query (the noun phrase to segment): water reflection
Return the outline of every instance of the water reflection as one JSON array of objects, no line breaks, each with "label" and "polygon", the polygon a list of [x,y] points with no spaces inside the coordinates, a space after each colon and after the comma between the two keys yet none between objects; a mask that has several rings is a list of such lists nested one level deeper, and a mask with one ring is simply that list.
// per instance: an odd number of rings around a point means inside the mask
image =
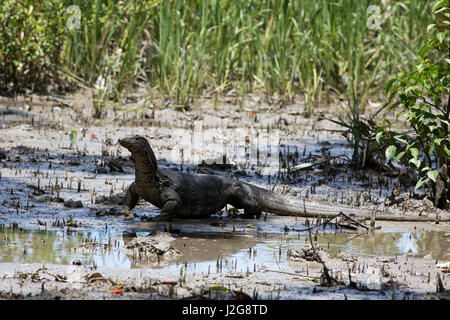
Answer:
[{"label": "water reflection", "polygon": [[[73,232],[61,231],[27,230],[20,229],[2,228],[0,231],[0,262],[63,264],[71,264],[76,261],[89,266],[103,266],[123,268],[130,268],[131,264],[128,258],[117,250],[117,248],[123,247],[123,232],[85,231],[77,231]],[[109,246],[115,244],[116,248]]]},{"label": "water reflection", "polygon": [[350,237],[343,235],[324,235],[318,237],[318,241],[322,246],[330,244],[330,253],[335,254],[339,251],[345,251],[350,253],[377,256],[383,255],[386,256],[393,256],[397,254],[407,254],[422,258],[428,258],[444,260],[449,258],[450,246],[450,238],[443,232],[430,232],[416,232],[412,233],[408,232],[382,233],[371,233],[366,235]]},{"label": "water reflection", "polygon": [[[150,265],[132,262],[120,249],[135,236],[145,236],[147,233],[129,234],[119,231],[53,231],[0,228],[0,262],[63,264],[71,265],[76,260],[87,266],[122,268],[150,267]],[[286,249],[297,249],[302,246],[308,245],[309,239],[307,235],[291,237],[278,235],[278,240],[263,240],[245,237],[225,237],[219,233],[214,237],[202,237],[198,234],[178,238],[172,243],[182,254],[182,258],[166,268],[179,268],[180,263],[185,265],[187,269],[215,272],[218,260],[222,262],[222,271],[251,271],[258,266],[263,266],[277,268],[287,266]],[[384,256],[392,256],[404,254],[412,255],[420,258],[446,260],[450,260],[450,238],[442,232],[403,232],[387,233],[380,232],[364,235],[326,234],[317,236],[317,242],[332,255],[342,251],[357,255]]]}]

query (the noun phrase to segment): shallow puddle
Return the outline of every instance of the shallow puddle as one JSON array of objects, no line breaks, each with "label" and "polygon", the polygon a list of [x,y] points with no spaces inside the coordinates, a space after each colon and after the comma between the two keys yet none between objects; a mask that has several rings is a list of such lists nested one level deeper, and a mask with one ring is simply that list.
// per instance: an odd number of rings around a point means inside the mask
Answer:
[{"label": "shallow puddle", "polygon": [[[4,226],[0,231],[0,262],[56,264],[70,264],[77,262],[90,266],[126,269],[140,267],[149,267],[149,263],[135,263],[120,249],[137,234],[120,231],[53,231],[14,229]],[[182,253],[182,257],[168,266],[159,266],[166,268],[198,272],[240,272],[253,271],[262,266],[270,269],[287,270],[289,265],[286,255],[288,249],[296,249],[309,244],[309,235],[280,234],[269,237],[258,238],[241,236],[236,237],[228,234],[221,234],[204,236],[191,234],[179,237],[171,244]],[[386,256],[405,255],[428,259],[448,260],[450,256],[450,238],[443,232],[428,231],[430,232],[378,232],[371,234],[354,235],[344,234],[317,234],[317,243],[333,255],[343,251],[354,255],[375,256]],[[136,235],[146,236],[145,232]]]},{"label": "shallow puddle", "polygon": [[122,232],[88,231],[56,231],[30,230],[6,228],[0,229],[0,262],[36,263],[51,264],[71,264],[77,261],[85,265],[92,266],[99,266],[123,268],[131,268],[131,263],[127,256],[119,252],[119,248],[123,247],[124,243],[124,236],[127,236]]},{"label": "shallow puddle", "polygon": [[[271,240],[247,238],[221,239],[177,239],[174,244],[185,256],[181,259],[186,269],[190,271],[207,272],[240,272],[253,271],[260,267],[279,270],[286,270],[290,269],[287,253],[288,249],[294,250],[305,246],[309,246],[310,240],[308,235],[302,235],[294,237],[287,235],[278,235],[278,239]],[[317,244],[328,251],[332,256],[341,251],[357,256],[386,256],[405,255],[428,259],[448,260],[450,256],[450,238],[443,232],[396,232],[355,235],[343,234],[326,234],[317,236]],[[198,258],[195,262],[188,258],[187,248],[195,248],[195,251],[200,251],[203,245],[203,255],[193,253]],[[172,264],[167,268],[180,268],[180,264]],[[185,249],[181,249],[180,243],[186,244]],[[230,244],[234,244],[234,248],[230,248]],[[208,241],[208,245],[203,244]]]}]

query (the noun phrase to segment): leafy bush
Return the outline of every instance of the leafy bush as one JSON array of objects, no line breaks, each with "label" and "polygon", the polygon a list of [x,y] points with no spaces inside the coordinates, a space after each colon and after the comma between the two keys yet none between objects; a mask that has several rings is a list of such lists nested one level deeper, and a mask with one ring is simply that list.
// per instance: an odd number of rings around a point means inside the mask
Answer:
[{"label": "leafy bush", "polygon": [[398,117],[406,114],[408,123],[412,131],[412,136],[407,133],[395,134],[385,127],[380,128],[377,134],[377,141],[394,138],[398,143],[390,145],[386,150],[386,157],[388,161],[395,156],[395,162],[407,157],[409,163],[418,173],[417,189],[424,185],[431,184],[436,206],[444,206],[450,198],[449,180],[447,171],[450,164],[450,139],[449,132],[450,118],[450,50],[449,43],[450,13],[449,1],[445,0],[437,3],[432,10],[437,22],[429,25],[427,29],[429,40],[419,51],[419,56],[415,71],[411,72],[402,71],[397,78],[390,80],[386,90],[390,98],[399,97],[398,101],[389,107],[392,109],[401,107]]},{"label": "leafy bush", "polygon": [[34,90],[44,90],[53,78],[57,76],[56,71],[59,61],[61,49],[65,40],[64,36],[65,32],[64,24],[66,19],[63,4],[58,1],[2,0],[0,4],[0,92],[6,92],[21,91],[26,88]]}]

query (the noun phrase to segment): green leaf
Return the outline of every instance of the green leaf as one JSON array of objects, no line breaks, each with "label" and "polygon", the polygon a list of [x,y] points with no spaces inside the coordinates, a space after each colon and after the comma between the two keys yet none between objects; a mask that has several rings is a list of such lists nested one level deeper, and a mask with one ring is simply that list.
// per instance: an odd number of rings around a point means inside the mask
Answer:
[{"label": "green leaf", "polygon": [[431,48],[427,45],[424,46],[420,49],[418,53],[420,57],[424,57],[428,52],[430,49]]},{"label": "green leaf", "polygon": [[445,7],[441,7],[441,8],[433,12],[434,16],[435,14],[437,18],[442,18],[442,16],[445,20],[446,16],[443,14],[441,13],[447,11],[447,8]]},{"label": "green leaf", "polygon": [[397,149],[396,146],[392,145],[387,148],[385,154],[387,162],[388,161],[394,156]]},{"label": "green leaf", "polygon": [[380,142],[381,136],[382,138],[383,132],[381,131],[376,134],[376,138],[375,138],[377,143],[379,144]]},{"label": "green leaf", "polygon": [[410,163],[414,164],[417,169],[419,169],[421,164],[421,160],[417,159],[410,159],[409,163]]},{"label": "green leaf", "polygon": [[430,143],[430,145],[428,153],[430,156],[432,155],[435,149],[435,143]]},{"label": "green leaf", "polygon": [[447,33],[443,32],[439,32],[437,35],[437,39],[438,39],[440,43],[444,43],[443,42],[445,38],[445,34]]},{"label": "green leaf", "polygon": [[444,149],[447,154],[447,156],[449,156],[450,158],[450,150],[446,147],[448,146],[444,145]]},{"label": "green leaf", "polygon": [[405,114],[409,113],[409,110],[405,110],[397,114],[396,118],[397,116],[397,118]]},{"label": "green leaf", "polygon": [[442,1],[437,1],[434,5],[432,11],[433,12],[434,12],[441,8],[446,6],[447,0],[440,0]]},{"label": "green leaf", "polygon": [[396,89],[392,91],[389,96],[388,99],[391,100],[398,91],[397,89]]},{"label": "green leaf", "polygon": [[409,150],[414,159],[417,159],[419,152],[417,148],[412,148]]},{"label": "green leaf", "polygon": [[397,135],[393,137],[395,138],[394,139],[402,143],[403,143],[407,144],[408,142],[404,136],[405,135]]},{"label": "green leaf", "polygon": [[399,100],[389,106],[388,109],[390,111],[392,110],[400,104],[401,104],[401,100]]},{"label": "green leaf", "polygon": [[387,95],[390,90],[392,86],[397,80],[398,79],[391,79],[388,83],[386,87],[386,93]]},{"label": "green leaf", "polygon": [[446,7],[447,3],[447,0],[442,0],[440,1],[439,1],[434,5],[433,10],[432,8],[433,13],[442,8],[442,7]]},{"label": "green leaf", "polygon": [[436,170],[431,170],[427,172],[427,174],[428,178],[430,178],[433,182],[437,182],[436,181],[438,175],[438,171]]},{"label": "green leaf", "polygon": [[430,182],[429,181],[429,180],[428,176],[425,176],[420,179],[419,180],[416,185],[415,187],[415,191],[416,190],[426,183]]},{"label": "green leaf", "polygon": [[224,287],[225,286],[215,285],[217,286],[212,286],[211,285],[210,290],[221,291],[228,292],[228,288]]},{"label": "green leaf", "polygon": [[403,156],[406,152],[407,151],[402,151],[404,152],[400,152],[395,159],[394,162],[398,162]]},{"label": "green leaf", "polygon": [[427,26],[427,32],[428,32],[433,28],[435,27],[435,24],[431,24]]}]

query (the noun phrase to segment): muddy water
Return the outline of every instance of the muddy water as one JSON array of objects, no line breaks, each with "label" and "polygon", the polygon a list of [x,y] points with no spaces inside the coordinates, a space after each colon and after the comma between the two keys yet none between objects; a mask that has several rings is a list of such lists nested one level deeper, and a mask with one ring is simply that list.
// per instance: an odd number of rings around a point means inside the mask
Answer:
[{"label": "muddy water", "polygon": [[[151,266],[143,262],[135,262],[121,250],[135,235],[144,236],[148,233],[130,233],[112,230],[88,231],[52,231],[15,229],[4,227],[0,229],[0,262],[59,264],[69,265],[75,262],[89,266],[118,268],[125,269]],[[171,244],[182,253],[182,257],[168,266],[159,266],[166,269],[179,270],[182,266],[186,271],[211,273],[220,272],[243,272],[256,270],[260,267],[281,270],[290,270],[286,254],[289,249],[297,249],[310,243],[309,235],[284,235],[280,234],[259,238],[222,234],[214,236],[208,235],[192,234],[179,237]],[[426,232],[378,232],[370,234],[353,235],[345,234],[317,234],[317,243],[334,256],[341,251],[357,256],[387,256],[406,255],[427,259],[450,260],[450,237],[443,232],[430,231]]]},{"label": "muddy water", "polygon": [[89,231],[79,231],[73,232],[59,231],[30,230],[6,228],[0,229],[0,262],[37,263],[41,263],[70,264],[78,262],[90,266],[103,266],[125,268],[130,268],[131,264],[126,255],[119,252],[118,248],[123,247],[125,235],[121,232]]},{"label": "muddy water", "polygon": [[[260,267],[279,270],[291,270],[287,256],[287,252],[290,248],[294,250],[309,245],[310,241],[308,234],[294,237],[277,235],[278,239],[260,240],[242,238],[226,239],[177,239],[173,244],[185,255],[181,262],[186,262],[185,267],[188,271],[211,272],[243,272],[256,270]],[[333,256],[342,251],[357,256],[388,256],[405,255],[428,259],[448,260],[450,256],[450,238],[443,232],[431,231],[427,232],[397,232],[366,234],[358,235],[336,234],[317,235],[317,244],[325,249]],[[172,264],[167,268],[180,268],[180,264]],[[197,251],[201,251],[201,254],[189,253],[192,248]],[[197,260],[191,258],[185,259],[193,254]]]}]

